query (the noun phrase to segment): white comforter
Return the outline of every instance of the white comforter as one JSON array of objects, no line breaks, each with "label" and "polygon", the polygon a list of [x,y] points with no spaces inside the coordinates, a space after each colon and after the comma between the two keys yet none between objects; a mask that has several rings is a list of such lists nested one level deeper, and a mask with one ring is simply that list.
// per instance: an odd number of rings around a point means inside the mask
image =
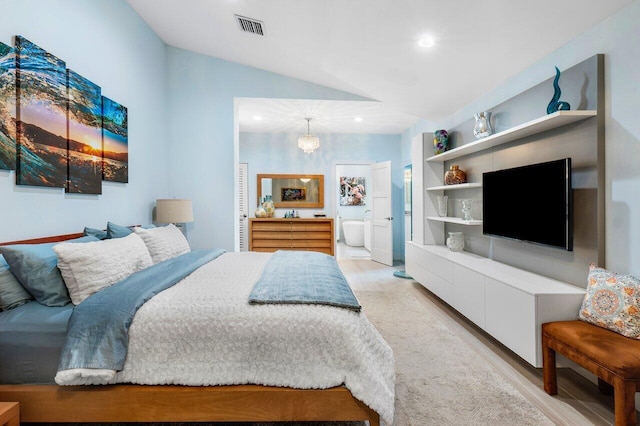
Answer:
[{"label": "white comforter", "polygon": [[271,255],[267,253],[244,252],[225,254],[203,266],[179,283],[157,295],[139,309],[130,328],[129,352],[122,372],[82,370],[69,373],[66,384],[116,383],[202,385],[259,384],[273,386],[322,389],[344,384],[354,396],[376,411],[387,424],[392,424],[394,409],[394,363],[392,351],[364,314],[341,308],[317,305],[248,305],[248,297],[265,264]]}]

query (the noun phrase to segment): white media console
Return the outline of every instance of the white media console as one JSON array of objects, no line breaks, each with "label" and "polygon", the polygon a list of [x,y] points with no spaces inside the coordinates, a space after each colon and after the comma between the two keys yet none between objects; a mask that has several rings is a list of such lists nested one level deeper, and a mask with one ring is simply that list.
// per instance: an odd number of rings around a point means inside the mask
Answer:
[{"label": "white media console", "polygon": [[542,367],[541,341],[541,324],[549,321],[575,319],[585,294],[583,289],[466,252],[453,252],[444,246],[405,242],[406,270],[413,278],[478,326],[535,367]]},{"label": "white media console", "polygon": [[430,150],[418,136],[411,146],[415,177],[412,190],[414,210],[413,240],[405,243],[405,267],[408,274],[467,318],[532,365],[542,367],[541,342],[541,324],[550,321],[576,319],[585,293],[582,288],[527,271],[468,252],[452,252],[445,245],[445,224],[475,228],[482,225],[482,220],[465,221],[457,217],[439,217],[436,212],[435,196],[460,190],[477,191],[482,188],[482,182],[476,181],[459,185],[444,185],[444,162],[483,152],[496,152],[511,143],[527,137],[533,137],[532,142],[545,132],[556,129],[562,132],[565,127],[597,116],[597,110],[579,110],[575,111],[561,111],[538,118],[507,130],[436,155],[428,156],[424,154]]}]

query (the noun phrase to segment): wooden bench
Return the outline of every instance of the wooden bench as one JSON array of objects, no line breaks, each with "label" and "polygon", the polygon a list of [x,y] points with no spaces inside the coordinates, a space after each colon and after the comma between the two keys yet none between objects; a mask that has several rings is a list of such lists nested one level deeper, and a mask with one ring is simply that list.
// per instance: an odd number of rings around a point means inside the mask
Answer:
[{"label": "wooden bench", "polygon": [[556,352],[562,355],[586,369],[598,377],[598,386],[601,391],[611,394],[612,389],[614,396],[615,426],[636,425],[635,392],[640,390],[640,340],[631,339],[609,330],[583,321],[576,320],[544,323],[542,327],[543,372],[544,390],[550,395],[557,395],[557,384],[555,356]]}]

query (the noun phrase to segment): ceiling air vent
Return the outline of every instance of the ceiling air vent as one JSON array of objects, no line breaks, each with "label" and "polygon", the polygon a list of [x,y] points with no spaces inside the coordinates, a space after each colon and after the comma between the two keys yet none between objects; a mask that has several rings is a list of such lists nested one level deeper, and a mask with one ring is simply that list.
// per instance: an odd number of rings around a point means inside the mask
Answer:
[{"label": "ceiling air vent", "polygon": [[262,36],[264,36],[263,25],[262,21],[237,15],[235,16],[240,26],[241,30]]}]

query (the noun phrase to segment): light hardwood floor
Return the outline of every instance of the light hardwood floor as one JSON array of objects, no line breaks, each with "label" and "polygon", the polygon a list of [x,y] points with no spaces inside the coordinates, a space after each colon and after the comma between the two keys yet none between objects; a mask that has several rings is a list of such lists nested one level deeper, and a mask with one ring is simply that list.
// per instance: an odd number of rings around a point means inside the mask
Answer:
[{"label": "light hardwood floor", "polygon": [[[558,425],[614,425],[613,397],[601,394],[597,389],[597,385],[569,368],[558,368],[558,395],[551,397],[544,392],[542,385],[542,370],[534,368],[469,321],[418,283],[412,279],[413,296],[428,310],[436,313],[445,324],[468,343],[500,374],[515,387],[550,419]],[[384,289],[397,282],[398,278],[392,277],[394,269],[403,269],[403,265],[390,267],[368,260],[343,258],[338,259],[340,266],[354,291]]]}]

